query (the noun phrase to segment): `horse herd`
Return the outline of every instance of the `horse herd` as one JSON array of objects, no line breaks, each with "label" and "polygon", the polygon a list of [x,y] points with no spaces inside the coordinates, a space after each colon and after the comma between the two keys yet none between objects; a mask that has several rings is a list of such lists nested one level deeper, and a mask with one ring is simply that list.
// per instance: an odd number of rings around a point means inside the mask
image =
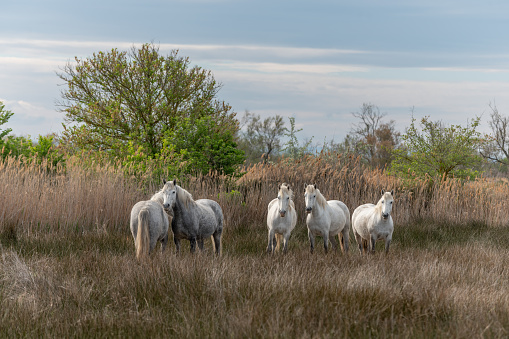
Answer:
[{"label": "horse herd", "polygon": [[[173,181],[164,182],[163,188],[148,200],[136,203],[131,210],[130,227],[134,239],[137,259],[146,256],[153,251],[159,240],[163,252],[167,244],[170,221],[177,253],[180,251],[180,240],[185,239],[190,241],[190,251],[194,252],[197,245],[202,251],[205,238],[211,237],[215,253],[220,254],[223,225],[223,213],[218,203],[208,199],[193,200],[192,195]],[[305,185],[306,221],[311,253],[313,253],[315,245],[315,236],[322,236],[325,252],[327,252],[329,240],[336,251],[338,243],[335,237],[337,236],[343,252],[348,252],[350,226],[353,232],[360,252],[369,252],[374,253],[376,240],[385,240],[385,252],[388,253],[393,231],[393,222],[391,214],[394,197],[394,192],[381,191],[381,197],[377,204],[362,204],[355,209],[350,220],[350,211],[342,201],[326,199],[315,185]],[[287,253],[289,237],[297,222],[297,213],[293,200],[293,192],[288,184],[284,183],[278,186],[278,196],[268,204],[267,222],[268,230],[268,241],[267,252],[272,253],[283,243],[283,252]]]}]

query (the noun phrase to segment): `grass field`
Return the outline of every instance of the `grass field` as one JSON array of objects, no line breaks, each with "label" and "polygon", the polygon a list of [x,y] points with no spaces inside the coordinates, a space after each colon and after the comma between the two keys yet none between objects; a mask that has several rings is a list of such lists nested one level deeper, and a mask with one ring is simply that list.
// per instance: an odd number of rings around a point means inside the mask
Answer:
[{"label": "grass field", "polygon": [[[326,255],[320,246],[311,256],[303,212],[291,238],[288,254],[265,255],[267,232],[264,218],[268,201],[275,196],[277,181],[269,175],[294,183],[297,210],[302,211],[302,192],[297,188],[306,180],[317,182],[329,199],[343,197],[352,210],[357,200],[374,200],[379,179],[371,179],[368,172],[348,173],[349,183],[329,182],[342,196],[333,196],[333,188],[327,188],[327,176],[290,178],[296,169],[284,170],[275,168],[256,178],[252,173],[244,176],[253,182],[229,192],[226,184],[204,178],[187,183],[195,198],[210,197],[219,201],[225,213],[225,229],[223,235],[223,255],[219,258],[213,257],[210,240],[206,241],[204,253],[189,254],[187,242],[180,256],[175,256],[172,244],[164,254],[157,253],[149,260],[137,263],[128,224],[128,212],[135,202],[148,194],[111,169],[96,171],[93,175],[82,173],[82,167],[68,167],[65,173],[49,175],[32,168],[20,170],[15,163],[0,170],[0,178],[7,188],[0,192],[0,337],[264,337],[349,337],[356,338],[509,337],[509,224],[503,221],[504,192],[501,187],[487,189],[478,182],[475,187],[450,185],[435,193],[435,197],[449,195],[447,208],[455,209],[460,217],[447,219],[444,212],[429,213],[431,204],[420,203],[425,198],[396,195],[394,210],[395,230],[389,255],[384,255],[380,241],[375,255],[361,256],[351,238],[349,255],[332,252]],[[493,205],[472,210],[467,198],[463,199],[453,192],[487,191],[482,199],[492,199]],[[491,208],[498,218],[485,222],[467,216],[489,213]],[[396,187],[395,179],[380,177],[386,188]]]},{"label": "grass field", "polygon": [[156,253],[148,262],[139,263],[135,260],[133,242],[127,231],[116,234],[91,234],[57,239],[52,236],[32,238],[22,237],[14,242],[2,238],[1,284],[1,337],[169,337],[378,337],[507,337],[509,328],[509,228],[487,228],[478,224],[458,226],[422,222],[397,227],[389,256],[382,255],[382,242],[374,256],[361,256],[351,242],[352,250],[347,256],[340,253],[324,254],[321,248],[311,255],[308,248],[305,225],[299,224],[291,240],[288,254],[265,255],[266,230],[262,226],[225,231],[222,258],[213,258],[210,241],[206,243],[207,252],[192,255],[185,251],[176,258],[173,245],[165,254]]}]

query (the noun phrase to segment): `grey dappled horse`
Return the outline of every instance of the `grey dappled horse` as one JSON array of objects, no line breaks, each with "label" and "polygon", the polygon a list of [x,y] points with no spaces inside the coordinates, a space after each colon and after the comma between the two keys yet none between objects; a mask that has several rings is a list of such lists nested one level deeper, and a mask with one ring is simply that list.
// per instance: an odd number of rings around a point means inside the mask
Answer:
[{"label": "grey dappled horse", "polygon": [[192,196],[188,191],[177,185],[176,180],[165,182],[162,191],[164,195],[163,204],[164,208],[173,210],[173,218],[171,223],[177,254],[180,250],[180,239],[186,239],[190,241],[190,250],[193,254],[197,242],[199,247],[202,251],[204,239],[211,236],[213,246],[215,251],[219,256],[221,249],[221,238],[223,227],[223,215],[222,210],[218,203],[212,200],[206,199],[193,200]]}]

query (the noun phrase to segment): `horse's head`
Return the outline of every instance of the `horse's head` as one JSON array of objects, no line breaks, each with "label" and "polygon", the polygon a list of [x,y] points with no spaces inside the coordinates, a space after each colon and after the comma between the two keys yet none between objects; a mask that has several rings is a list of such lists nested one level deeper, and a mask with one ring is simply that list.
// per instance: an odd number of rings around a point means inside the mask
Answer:
[{"label": "horse's head", "polygon": [[286,213],[289,208],[292,192],[289,185],[285,183],[283,183],[283,184],[279,186],[278,197],[278,202],[279,212],[281,217],[285,217]]},{"label": "horse's head", "polygon": [[380,201],[382,205],[381,210],[381,215],[384,220],[388,219],[391,213],[394,199],[394,191],[392,190],[389,192],[387,192],[382,189],[381,192],[382,197]]},{"label": "horse's head", "polygon": [[174,206],[177,198],[177,185],[176,178],[175,180],[166,182],[164,179],[164,184],[163,188],[161,191],[163,194],[163,207],[166,209],[173,209]]},{"label": "horse's head", "polygon": [[311,213],[315,204],[316,200],[316,196],[319,191],[316,187],[316,184],[312,185],[309,185],[305,184],[305,195],[304,193],[305,199],[306,209],[306,213]]}]

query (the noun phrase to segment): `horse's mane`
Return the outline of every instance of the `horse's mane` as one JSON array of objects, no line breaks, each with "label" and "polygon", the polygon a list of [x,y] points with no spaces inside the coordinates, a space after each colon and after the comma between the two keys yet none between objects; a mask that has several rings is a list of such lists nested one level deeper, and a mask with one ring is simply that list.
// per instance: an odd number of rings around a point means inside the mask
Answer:
[{"label": "horse's mane", "polygon": [[322,206],[324,209],[328,206],[326,198],[322,195],[319,189],[316,189],[316,195],[317,201],[321,207]]},{"label": "horse's mane", "polygon": [[164,187],[163,189],[162,189],[154,194],[150,199],[150,200],[159,202],[162,206],[163,202],[163,196],[162,198],[163,192]]},{"label": "horse's mane", "polygon": [[176,193],[179,200],[186,208],[188,208],[195,205],[195,202],[192,197],[191,193],[188,192],[188,191],[181,187],[177,185],[175,185],[176,189]]}]

